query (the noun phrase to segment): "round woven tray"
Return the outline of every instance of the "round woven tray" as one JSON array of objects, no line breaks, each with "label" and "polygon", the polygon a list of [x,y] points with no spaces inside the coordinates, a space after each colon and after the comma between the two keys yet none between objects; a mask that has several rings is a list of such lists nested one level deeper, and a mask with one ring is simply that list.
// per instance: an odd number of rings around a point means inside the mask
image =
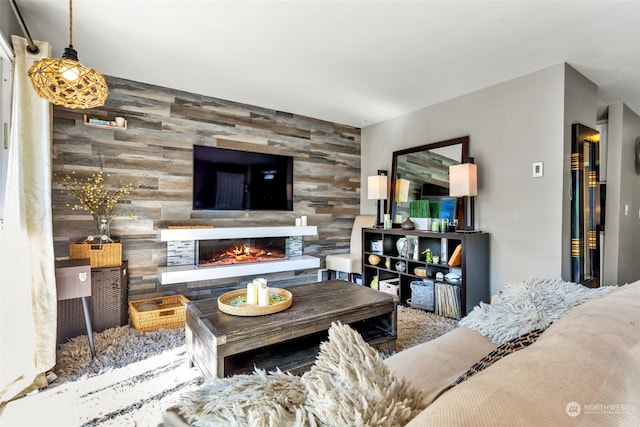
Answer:
[{"label": "round woven tray", "polygon": [[259,306],[252,304],[244,304],[235,306],[228,304],[228,302],[240,296],[246,296],[246,289],[241,289],[228,292],[225,293],[218,298],[218,308],[225,313],[238,316],[258,316],[270,314],[285,310],[292,305],[293,297],[289,291],[279,288],[269,288],[270,295],[275,294],[285,298],[284,300],[275,302],[271,299],[271,304],[267,306]]}]

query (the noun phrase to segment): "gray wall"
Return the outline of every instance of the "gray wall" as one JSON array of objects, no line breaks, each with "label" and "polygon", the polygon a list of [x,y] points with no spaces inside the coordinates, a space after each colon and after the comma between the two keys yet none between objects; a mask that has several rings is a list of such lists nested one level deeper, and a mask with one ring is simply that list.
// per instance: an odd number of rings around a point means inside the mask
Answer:
[{"label": "gray wall", "polygon": [[[634,164],[634,150],[635,140],[640,134],[640,117],[622,103],[618,103],[609,106],[607,177],[607,204],[606,208],[604,280],[604,284],[622,284],[634,281],[640,278],[640,264],[637,257],[640,252],[640,176],[636,175]],[[625,205],[629,207],[629,212],[625,216]]]},{"label": "gray wall", "polygon": [[[390,168],[392,151],[466,135],[470,135],[470,155],[475,157],[479,172],[479,194],[476,199],[476,229],[491,233],[491,292],[502,289],[504,283],[534,277],[563,278],[563,253],[568,246],[569,226],[563,219],[568,206],[566,181],[569,177],[570,127],[573,120],[587,121],[586,125],[595,127],[596,87],[564,63],[499,84],[384,122],[362,129],[362,179],[379,169]],[[532,162],[544,161],[544,178],[532,178]],[[361,208],[363,213],[372,213],[373,203],[363,198]]]}]

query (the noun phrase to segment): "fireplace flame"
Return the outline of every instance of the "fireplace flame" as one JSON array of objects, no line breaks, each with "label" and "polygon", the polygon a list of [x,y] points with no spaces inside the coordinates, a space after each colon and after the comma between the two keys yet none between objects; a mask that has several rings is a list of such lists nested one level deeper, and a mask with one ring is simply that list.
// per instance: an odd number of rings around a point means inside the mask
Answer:
[{"label": "fireplace flame", "polygon": [[249,257],[257,257],[265,255],[271,255],[271,253],[266,251],[262,249],[255,250],[249,246],[244,245],[238,246],[236,245],[234,248],[224,252],[222,256],[229,256],[238,258],[243,259]]},{"label": "fireplace flame", "polygon": [[254,262],[276,260],[286,258],[285,254],[273,253],[273,252],[258,248],[254,248],[248,245],[234,245],[234,247],[224,251],[220,252],[207,261],[201,261],[199,265],[202,266],[221,265],[239,263],[249,263]]}]

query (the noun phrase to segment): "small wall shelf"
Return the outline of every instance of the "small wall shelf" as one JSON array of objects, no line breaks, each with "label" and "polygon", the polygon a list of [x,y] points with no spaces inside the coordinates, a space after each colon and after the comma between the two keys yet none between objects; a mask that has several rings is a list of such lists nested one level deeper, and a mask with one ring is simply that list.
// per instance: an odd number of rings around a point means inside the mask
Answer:
[{"label": "small wall shelf", "polygon": [[85,114],[84,117],[83,124],[88,127],[100,128],[105,129],[127,129],[128,122],[125,118],[123,126],[118,126],[115,121],[110,121],[97,118],[91,117]]}]

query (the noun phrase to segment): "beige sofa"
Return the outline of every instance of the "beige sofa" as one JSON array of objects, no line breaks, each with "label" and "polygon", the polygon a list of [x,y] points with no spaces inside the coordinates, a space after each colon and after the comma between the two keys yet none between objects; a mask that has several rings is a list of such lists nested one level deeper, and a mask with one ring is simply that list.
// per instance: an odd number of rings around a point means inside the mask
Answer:
[{"label": "beige sofa", "polygon": [[640,426],[640,281],[621,288],[607,295],[585,302],[555,322],[531,345],[502,358],[458,385],[452,386],[456,378],[467,371],[471,365],[496,348],[494,344],[473,330],[463,326],[437,339],[398,353],[385,361],[395,375],[405,378],[415,387],[423,391],[426,408],[407,426],[573,426]]},{"label": "beige sofa", "polygon": [[[343,387],[333,398],[337,400],[350,400],[352,405],[345,413],[360,410],[359,401],[353,397],[377,385],[379,391],[387,390],[383,408],[392,407],[399,400],[406,403],[397,410],[410,410],[408,427],[434,426],[640,426],[640,281],[590,300],[560,315],[534,342],[515,351],[510,341],[499,346],[472,329],[462,326],[434,340],[402,351],[382,361],[376,361],[377,355],[367,344],[346,337],[334,356],[335,364],[327,366],[325,361],[313,369],[328,377],[327,388]],[[185,427],[190,425],[180,416],[178,406],[164,412],[163,427]],[[321,416],[315,418],[328,421],[321,425],[370,425],[366,423],[350,423]],[[276,423],[266,422],[260,425],[304,426],[317,424],[306,422],[287,423],[279,419]],[[351,366],[351,373],[334,375],[339,366]],[[398,382],[409,383],[403,392],[391,391],[390,383],[402,390]],[[374,425],[387,426],[402,425],[396,422],[381,422]],[[290,378],[287,387],[298,387],[298,381]],[[537,306],[532,311],[538,317],[544,317]],[[358,356],[368,351],[365,347],[372,351],[359,362]],[[379,398],[379,394],[364,404],[372,405]],[[219,393],[211,393],[204,397],[205,404],[212,397]],[[365,382],[361,380],[351,380],[354,375],[363,375]],[[466,374],[464,380],[455,385],[457,379]],[[489,363],[484,363],[488,355],[492,357]],[[309,383],[316,384],[317,380],[314,376]],[[420,390],[422,399],[416,394],[415,389]],[[482,369],[477,368],[479,361],[483,362]],[[232,425],[252,425],[240,422]],[[515,309],[519,314],[527,310]]]}]

